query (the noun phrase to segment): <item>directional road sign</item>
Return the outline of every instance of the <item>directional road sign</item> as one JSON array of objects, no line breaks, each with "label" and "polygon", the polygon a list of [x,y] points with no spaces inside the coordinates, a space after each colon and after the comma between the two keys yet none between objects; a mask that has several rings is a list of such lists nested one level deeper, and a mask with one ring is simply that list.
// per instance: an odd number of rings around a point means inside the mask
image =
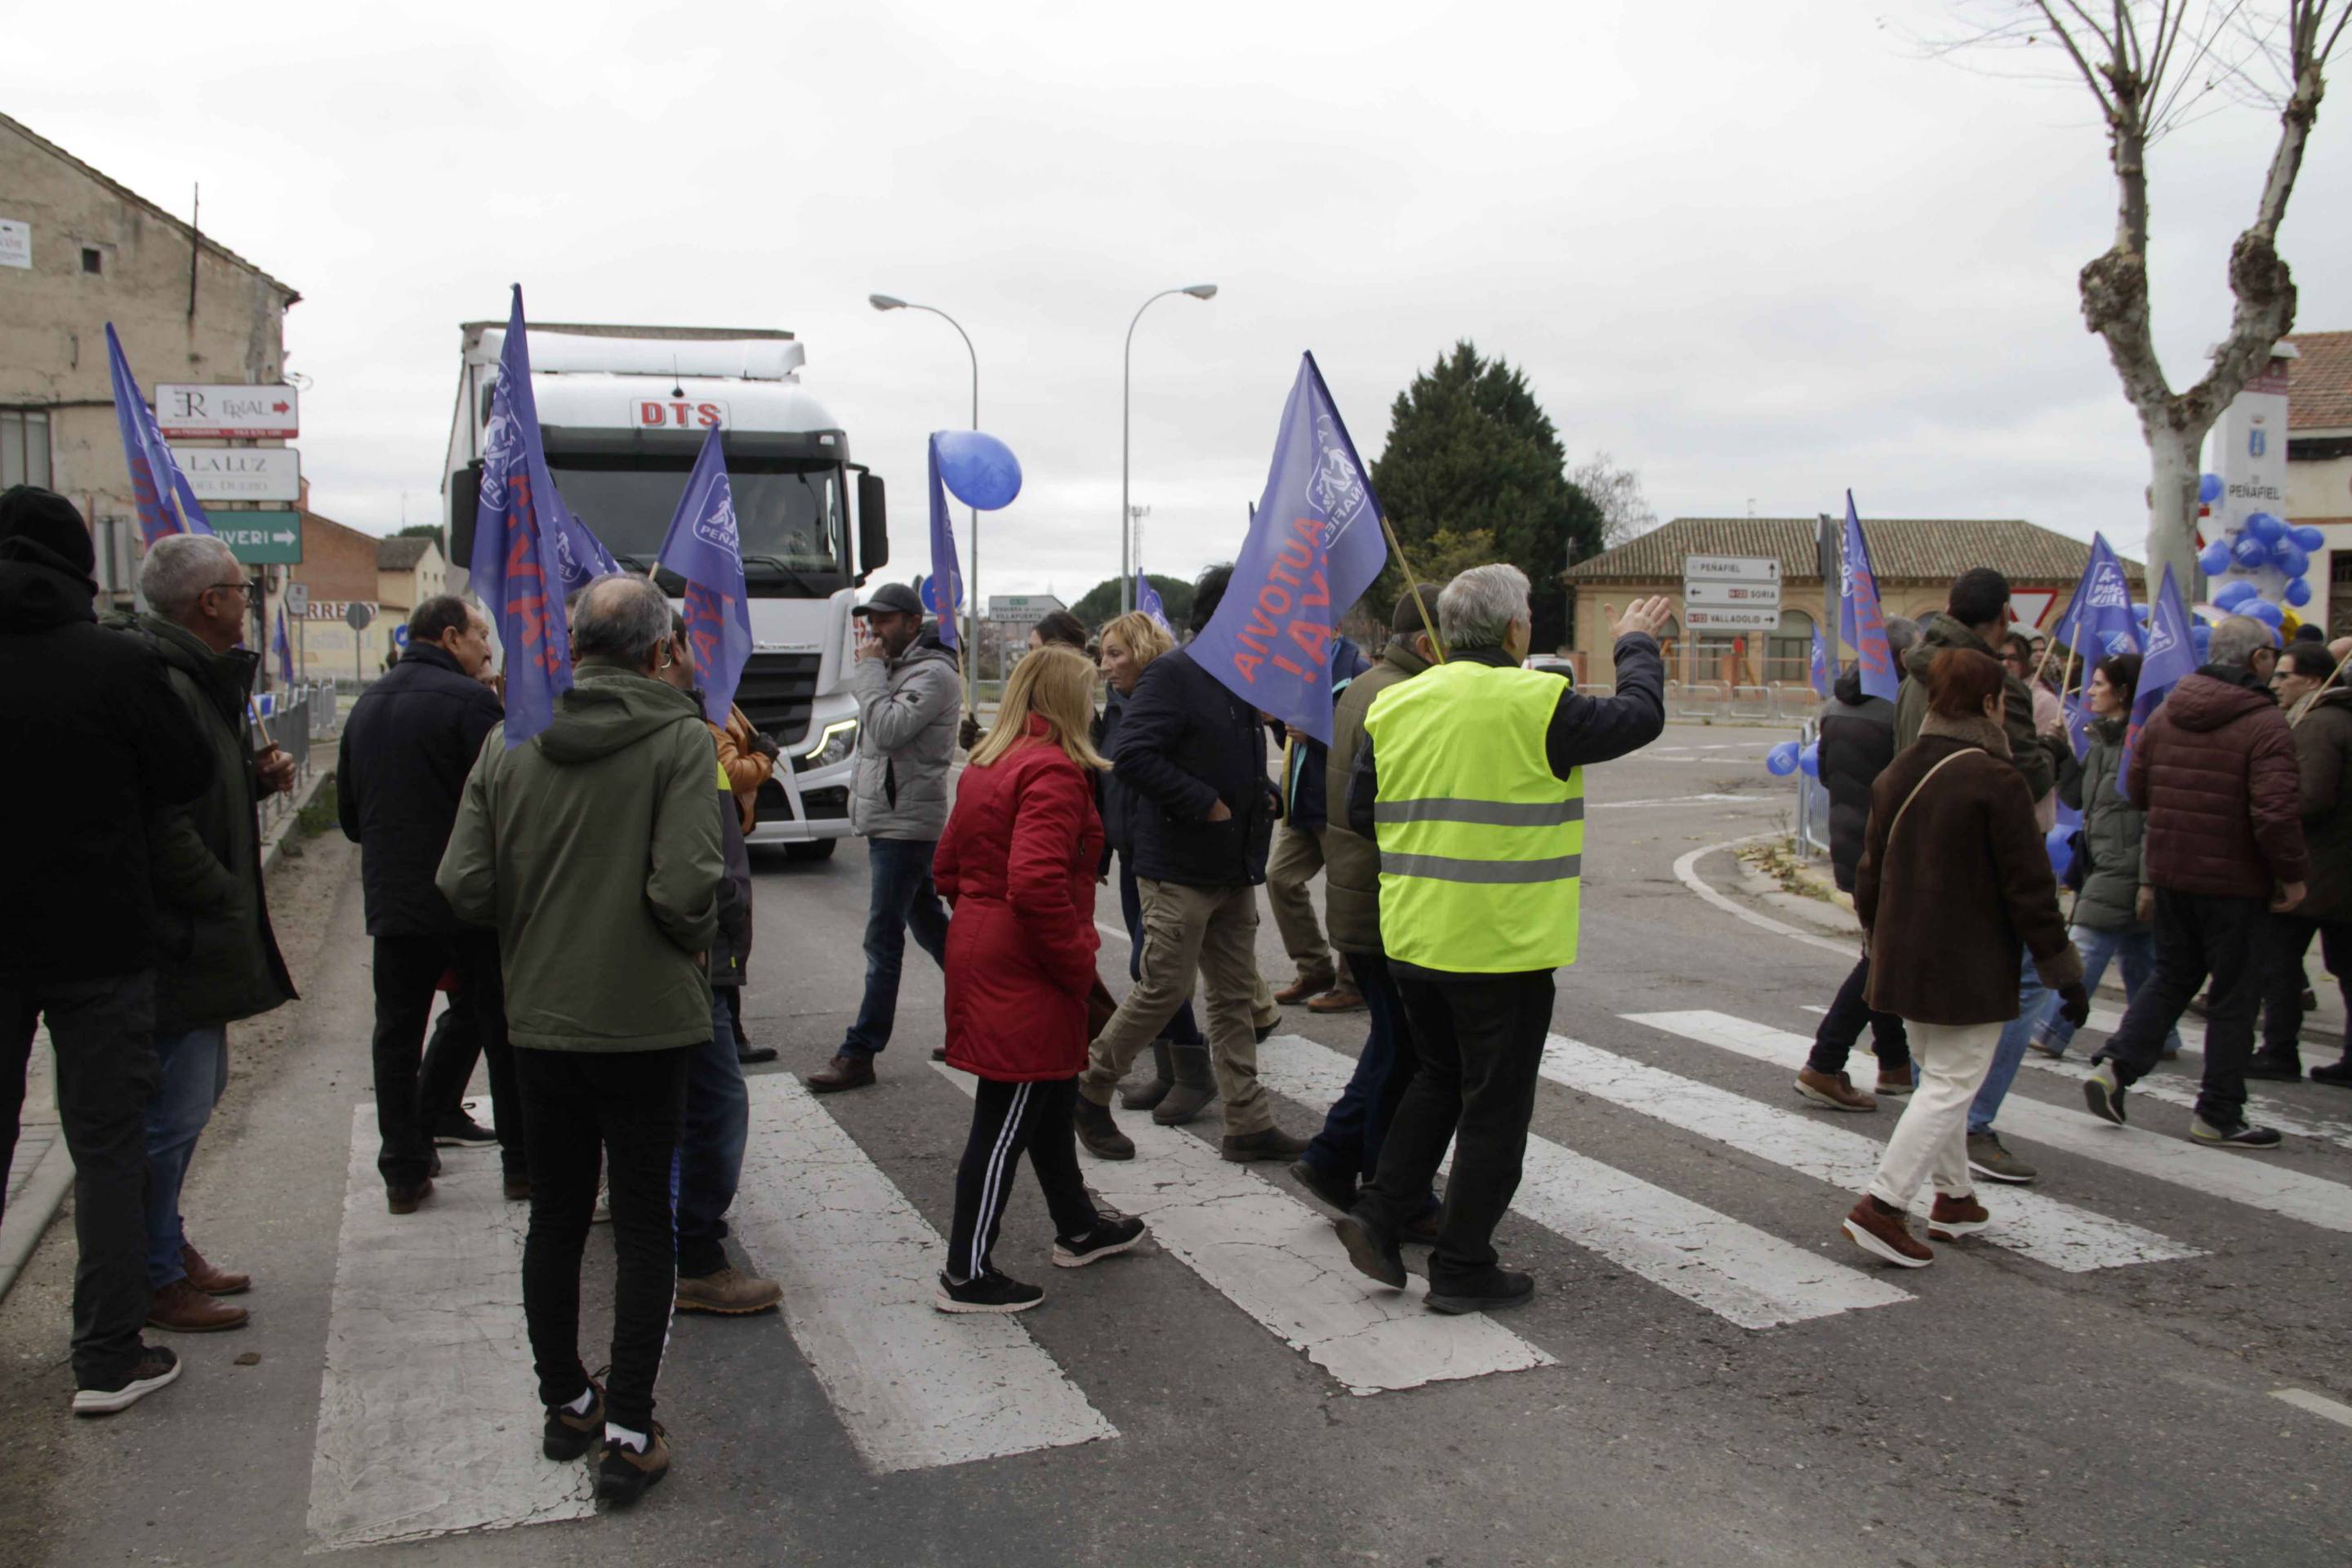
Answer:
[{"label": "directional road sign", "polygon": [[195,437],[249,438],[291,438],[299,435],[299,394],[291,384],[257,385],[231,384],[163,384],[154,388],[156,417],[163,435],[169,438]]},{"label": "directional road sign", "polygon": [[248,564],[296,564],[303,561],[300,514],[291,510],[215,512],[211,519],[214,530],[241,563]]},{"label": "directional road sign", "polygon": [[301,496],[299,451],[289,447],[178,447],[173,454],[200,501],[295,501]]}]

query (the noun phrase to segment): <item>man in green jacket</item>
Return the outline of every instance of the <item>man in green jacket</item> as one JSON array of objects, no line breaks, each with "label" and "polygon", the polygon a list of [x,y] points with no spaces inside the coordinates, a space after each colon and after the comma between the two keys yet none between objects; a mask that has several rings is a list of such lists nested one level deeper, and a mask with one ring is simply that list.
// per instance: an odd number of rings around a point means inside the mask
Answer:
[{"label": "man in green jacket", "polygon": [[[654,1394],[676,1289],[670,1171],[680,1139],[690,1056],[712,1037],[712,1000],[705,963],[717,930],[718,891],[724,871],[720,821],[713,805],[716,746],[695,700],[658,677],[683,657],[667,600],[644,579],[608,575],[581,594],[572,625],[576,677],[543,732],[510,746],[502,725],[489,733],[469,777],[436,883],[459,920],[498,929],[506,982],[508,1019],[525,1121],[531,1197],[523,1268],[526,1317],[546,1415],[541,1450],[551,1459],[579,1458],[602,1436],[599,1493],[625,1504],[667,1473],[670,1452],[653,1419]],[[608,1389],[592,1383],[578,1354],[580,1265],[596,1195],[600,1150],[606,1155],[617,1272]]]},{"label": "man in green jacket", "polygon": [[268,919],[260,860],[257,799],[292,787],[295,763],[273,744],[256,755],[250,733],[249,695],[259,658],[239,645],[251,623],[246,569],[216,536],[181,533],[159,540],[145,552],[139,583],[150,612],[111,623],[152,644],[172,688],[211,752],[214,784],[198,800],[166,812],[151,826],[151,878],[157,896],[163,952],[155,981],[154,1039],[161,1077],[146,1113],[149,1324],[183,1332],[232,1330],[246,1324],[247,1312],[217,1298],[248,1289],[251,1277],[211,1265],[187,1240],[178,1202],[198,1139],[227,1084],[227,1026],[271,1010],[297,996]]}]

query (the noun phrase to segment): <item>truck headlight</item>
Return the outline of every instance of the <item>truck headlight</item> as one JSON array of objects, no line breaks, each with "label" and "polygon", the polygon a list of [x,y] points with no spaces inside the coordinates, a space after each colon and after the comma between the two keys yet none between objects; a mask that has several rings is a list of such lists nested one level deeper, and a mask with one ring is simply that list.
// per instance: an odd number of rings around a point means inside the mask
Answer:
[{"label": "truck headlight", "polygon": [[828,725],[821,731],[814,743],[803,755],[801,766],[803,771],[822,769],[846,760],[855,752],[859,722],[853,719],[837,721]]}]

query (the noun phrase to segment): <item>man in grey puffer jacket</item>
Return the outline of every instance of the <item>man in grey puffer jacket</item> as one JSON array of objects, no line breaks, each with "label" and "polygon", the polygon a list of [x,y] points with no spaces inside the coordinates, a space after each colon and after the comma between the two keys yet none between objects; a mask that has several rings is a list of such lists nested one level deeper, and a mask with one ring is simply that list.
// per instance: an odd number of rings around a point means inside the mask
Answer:
[{"label": "man in grey puffer jacket", "polygon": [[961,685],[953,654],[922,633],[923,605],[910,587],[887,584],[856,611],[871,634],[858,649],[854,684],[860,709],[856,776],[851,805],[852,826],[868,839],[870,899],[864,944],[867,973],[862,1008],[828,1067],[808,1077],[809,1088],[824,1094],[874,1083],[873,1057],[886,1047],[893,1029],[906,933],[944,967],[948,915],[931,882],[932,858],[949,816],[949,775],[954,753]]}]

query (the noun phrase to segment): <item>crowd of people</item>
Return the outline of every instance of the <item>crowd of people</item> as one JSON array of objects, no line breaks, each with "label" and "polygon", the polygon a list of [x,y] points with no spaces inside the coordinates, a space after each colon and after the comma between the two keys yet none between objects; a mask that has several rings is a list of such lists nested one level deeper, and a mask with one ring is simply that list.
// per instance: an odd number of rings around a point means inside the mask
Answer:
[{"label": "crowd of people", "polygon": [[[947,1314],[1021,1312],[1045,1292],[997,1266],[998,1234],[1024,1159],[1053,1220],[1052,1265],[1076,1268],[1135,1249],[1147,1227],[1092,1197],[1080,1158],[1134,1159],[1111,1099],[1175,1127],[1219,1109],[1225,1160],[1276,1163],[1330,1209],[1345,1255],[1379,1289],[1405,1288],[1404,1245],[1427,1246],[1428,1306],[1449,1314],[1509,1308],[1536,1289],[1494,1246],[1519,1182],[1559,970],[1578,956],[1587,769],[1647,746],[1664,727],[1664,598],[1611,611],[1608,695],[1529,668],[1529,582],[1499,563],[1401,596],[1374,654],[1334,643],[1328,744],[1237,697],[1155,616],[1042,621],[984,725],[916,594],[892,584],[856,607],[855,827],[869,856],[865,983],[856,1016],[810,1090],[863,1089],[896,1032],[908,935],[944,971],[946,1007],[933,1056],[978,1081],[934,1305]],[[700,685],[692,639],[655,584],[617,574],[593,581],[569,606],[575,678],[543,731],[510,747],[482,612],[450,595],[415,607],[404,653],[350,710],[336,763],[341,826],[357,845],[373,972],[378,1168],[391,1216],[430,1205],[442,1147],[499,1147],[507,1199],[530,1205],[521,1289],[550,1460],[595,1458],[601,1496],[632,1502],[672,1463],[654,1397],[672,1312],[762,1313],[783,1296],[725,1245],[751,1124],[744,1068],[776,1054],[743,1037],[741,997],[753,949],[748,834],[779,745]],[[1843,676],[1821,721],[1834,872],[1862,920],[1864,950],[1822,1020],[1797,1092],[1837,1112],[1906,1101],[1878,1171],[1843,1227],[1868,1253],[1912,1268],[1935,1258],[1906,1216],[1928,1186],[1927,1239],[1952,1242],[1995,1221],[1978,1184],[2037,1179],[1993,1130],[2024,1051],[2066,1054],[2104,971],[2119,960],[2129,1005],[2084,1083],[2090,1111],[2116,1122],[2209,982],[2198,1142],[2243,1152],[2280,1142],[2246,1116],[2246,1079],[2298,1077],[2308,947],[2352,985],[2352,694],[2335,680],[2346,653],[2232,617],[2143,730],[2126,731],[2142,668],[2128,652],[2094,661],[2076,692],[2011,625],[2007,581],[1983,567],[1953,583],[1945,614],[1886,628],[1902,684],[1890,702]],[[205,1259],[179,1214],[183,1179],[227,1074],[227,1026],[294,998],[264,898],[256,805],[294,770],[254,729],[245,570],[209,535],[160,540],[141,569],[142,614],[99,618],[89,530],[63,498],[23,487],[0,497],[0,709],[30,749],[78,759],[69,784],[49,770],[9,769],[5,805],[54,827],[19,848],[46,899],[11,906],[0,951],[11,1147],[36,1025],[47,1021],[76,1178],[75,1411],[119,1412],[178,1375],[176,1358],[141,1331],[235,1330],[249,1279]],[[1311,1139],[1284,1130],[1258,1072],[1258,1048],[1289,1005],[1367,1016],[1353,1075]],[[582,1265],[595,1223],[609,1219],[616,1264],[609,1368],[592,1377],[580,1348]],[[1103,984],[1094,900],[1114,879],[1129,942],[1124,995]],[[1261,885],[1293,970],[1274,990],[1255,958]],[[2044,841],[2062,802],[2082,814],[2072,867],[2062,879]],[[1231,580],[1221,566],[1197,583],[1188,630],[1207,625]],[[1866,1027],[1877,1063],[1870,1091],[1846,1068]],[[493,1125],[463,1097],[485,1064]],[[2312,1078],[2352,1088],[2352,1054]],[[2087,710],[2078,747],[2062,696]]]}]

